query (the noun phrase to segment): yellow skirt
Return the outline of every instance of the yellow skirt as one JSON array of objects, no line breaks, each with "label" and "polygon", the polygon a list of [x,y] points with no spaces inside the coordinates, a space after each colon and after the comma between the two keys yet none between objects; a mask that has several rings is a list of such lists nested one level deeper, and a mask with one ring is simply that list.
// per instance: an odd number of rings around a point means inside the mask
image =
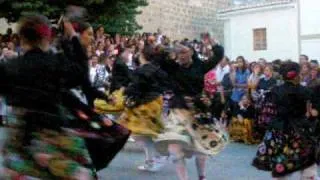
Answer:
[{"label": "yellow skirt", "polygon": [[235,141],[242,141],[247,144],[254,144],[258,143],[258,141],[253,139],[253,121],[250,119],[245,119],[241,122],[235,117],[233,117],[229,129],[230,138]]},{"label": "yellow skirt", "polygon": [[119,121],[120,124],[132,131],[132,134],[135,135],[152,136],[150,137],[156,138],[159,134],[163,132],[164,128],[161,118],[163,106],[163,99],[164,98],[160,97],[158,98],[145,104],[139,105],[138,107],[132,108],[125,108],[124,113],[120,116]]},{"label": "yellow skirt", "polygon": [[104,100],[99,99],[94,101],[94,104],[96,112],[100,114],[105,114],[118,113],[124,111],[125,107],[124,88],[121,88],[121,89],[114,91],[111,95],[115,102],[115,104],[110,104],[108,103]]}]

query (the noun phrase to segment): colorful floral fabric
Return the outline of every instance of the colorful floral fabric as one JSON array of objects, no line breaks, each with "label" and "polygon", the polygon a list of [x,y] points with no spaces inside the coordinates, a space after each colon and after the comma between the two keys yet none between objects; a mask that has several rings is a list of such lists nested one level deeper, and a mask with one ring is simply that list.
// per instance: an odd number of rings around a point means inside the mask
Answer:
[{"label": "colorful floral fabric", "polygon": [[160,134],[156,140],[155,146],[158,152],[159,152],[163,155],[169,155],[168,148],[168,144],[178,144],[182,146],[184,153],[185,158],[191,158],[194,153],[198,153],[210,155],[215,155],[221,152],[228,143],[229,141],[229,137],[223,126],[218,122],[212,119],[210,123],[203,124],[201,119],[205,118],[209,118],[210,115],[203,114],[188,110],[184,109],[171,109],[169,114],[164,133]]},{"label": "colorful floral fabric", "polygon": [[314,148],[315,148],[314,143],[309,136],[302,136],[294,131],[290,131],[286,132],[273,129],[266,132],[263,142],[259,145],[256,157],[253,162],[253,165],[259,169],[263,170],[272,171],[272,175],[275,177],[279,177],[287,175],[290,173],[307,168],[315,163]]},{"label": "colorful floral fabric", "polygon": [[268,127],[272,120],[276,115],[277,112],[276,107],[272,102],[264,101],[261,102],[261,104],[260,108],[256,108],[258,109],[257,117],[256,120],[254,124],[254,135],[255,139],[257,139],[262,140],[265,133]]},{"label": "colorful floral fabric", "polygon": [[216,74],[215,70],[212,70],[210,71],[205,75],[204,80],[204,88],[205,92],[206,92],[211,95],[214,95],[217,90],[217,86],[216,81],[217,81]]},{"label": "colorful floral fabric", "polygon": [[45,130],[45,131],[34,133],[31,145],[24,148],[15,146],[19,143],[8,143],[7,148],[5,148],[5,167],[9,170],[15,172],[14,174],[21,176],[28,176],[36,178],[47,179],[63,178],[72,179],[80,176],[89,177],[93,177],[91,170],[87,168],[90,164],[90,158],[85,146],[85,143],[83,139],[66,133],[61,134],[53,131]]},{"label": "colorful floral fabric", "polygon": [[[91,160],[84,141],[79,135],[66,130],[54,130],[44,129],[26,133],[23,119],[18,117],[16,125],[11,124],[13,128],[10,129],[3,151],[4,164],[5,179],[33,178],[44,179],[78,179],[82,178],[93,179],[94,175],[91,169]],[[26,140],[27,136],[31,140]]]}]

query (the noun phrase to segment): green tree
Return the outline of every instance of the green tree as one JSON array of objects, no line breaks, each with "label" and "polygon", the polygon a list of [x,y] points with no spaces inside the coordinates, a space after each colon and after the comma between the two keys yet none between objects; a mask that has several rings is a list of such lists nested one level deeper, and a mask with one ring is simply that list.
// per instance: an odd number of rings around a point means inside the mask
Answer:
[{"label": "green tree", "polygon": [[88,12],[89,17],[89,21],[95,25],[102,24],[105,28],[107,32],[127,34],[131,34],[138,30],[142,28],[140,27],[136,21],[135,16],[141,13],[138,9],[139,6],[148,6],[147,0],[23,0],[2,0],[2,3],[0,0],[0,17],[4,17],[10,22],[15,22],[22,16],[28,13],[39,13],[45,15],[51,19],[55,20],[58,19],[68,5],[72,4],[82,6],[86,8]]}]

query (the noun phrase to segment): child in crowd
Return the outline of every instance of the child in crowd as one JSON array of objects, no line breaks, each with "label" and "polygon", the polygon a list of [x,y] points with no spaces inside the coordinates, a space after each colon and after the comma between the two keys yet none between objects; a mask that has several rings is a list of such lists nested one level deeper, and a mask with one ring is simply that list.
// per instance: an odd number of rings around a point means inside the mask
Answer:
[{"label": "child in crowd", "polygon": [[247,144],[251,144],[255,143],[255,142],[252,135],[253,129],[254,108],[254,107],[250,98],[248,95],[243,95],[240,101],[233,111],[232,116],[232,121],[229,130],[231,139],[235,141],[242,141]]}]

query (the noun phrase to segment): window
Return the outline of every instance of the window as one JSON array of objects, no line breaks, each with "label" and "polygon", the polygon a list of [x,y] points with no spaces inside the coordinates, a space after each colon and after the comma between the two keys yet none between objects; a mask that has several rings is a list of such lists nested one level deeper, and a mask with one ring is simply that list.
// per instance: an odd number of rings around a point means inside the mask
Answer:
[{"label": "window", "polygon": [[259,29],[254,29],[253,32],[253,39],[254,50],[257,51],[263,50],[267,50],[267,35],[266,28],[257,28]]}]

